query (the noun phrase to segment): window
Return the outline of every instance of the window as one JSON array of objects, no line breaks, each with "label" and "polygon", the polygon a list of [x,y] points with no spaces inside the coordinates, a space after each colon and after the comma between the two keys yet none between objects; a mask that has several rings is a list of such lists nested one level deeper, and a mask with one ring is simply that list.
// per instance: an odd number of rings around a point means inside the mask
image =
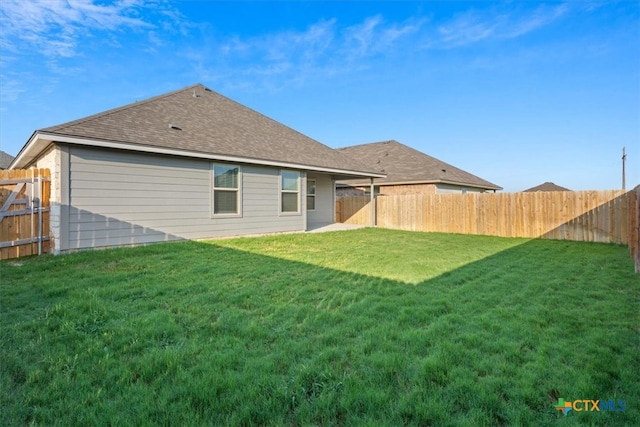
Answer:
[{"label": "window", "polygon": [[214,171],[213,198],[213,215],[239,214],[239,187],[240,167],[232,165],[214,164]]},{"label": "window", "polygon": [[315,210],[316,194],[316,181],[314,180],[307,180],[307,210]]},{"label": "window", "polygon": [[299,212],[299,179],[300,175],[299,172],[291,171],[283,171],[281,173],[281,212],[286,213],[295,213]]}]

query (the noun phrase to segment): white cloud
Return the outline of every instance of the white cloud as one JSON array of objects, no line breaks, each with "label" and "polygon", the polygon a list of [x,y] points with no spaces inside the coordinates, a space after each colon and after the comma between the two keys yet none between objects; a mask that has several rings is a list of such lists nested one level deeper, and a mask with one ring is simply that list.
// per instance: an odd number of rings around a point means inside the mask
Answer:
[{"label": "white cloud", "polygon": [[365,18],[361,23],[341,28],[337,19],[321,20],[300,31],[285,31],[263,35],[259,37],[243,38],[236,36],[218,40],[214,47],[210,48],[215,54],[196,55],[192,51],[189,56],[199,70],[204,70],[203,63],[208,56],[217,58],[210,68],[216,68],[216,72],[205,71],[202,78],[216,76],[215,80],[231,87],[237,87],[238,83],[228,80],[229,76],[234,77],[234,73],[221,71],[228,67],[242,70],[235,74],[236,79],[254,79],[250,86],[267,87],[274,89],[289,85],[301,85],[308,81],[347,73],[367,67],[370,59],[392,52],[401,44],[406,48],[411,47],[411,34],[418,34],[423,21],[413,19],[399,23],[386,23],[381,15]]},{"label": "white cloud", "polygon": [[411,20],[399,25],[393,25],[383,30],[380,39],[380,44],[385,47],[391,45],[404,36],[408,36],[414,33],[418,33],[425,22],[425,20]]},{"label": "white cloud", "polygon": [[365,19],[363,23],[348,28],[345,32],[344,47],[359,56],[366,56],[371,50],[376,48],[376,44],[378,33],[375,29],[380,27],[382,22],[382,17],[379,15]]},{"label": "white cloud", "polygon": [[401,23],[386,23],[381,15],[367,18],[360,24],[349,27],[344,31],[344,36],[342,50],[348,52],[347,56],[353,58],[374,56],[378,54],[382,54],[392,51],[395,46],[405,41],[409,44],[414,43],[410,36],[419,34],[425,21],[421,19],[410,19]]},{"label": "white cloud", "polygon": [[[18,99],[20,94],[26,91],[22,83],[21,79],[17,78],[14,76],[9,76],[5,74],[0,74],[0,91],[2,98],[3,104],[8,102],[12,102]],[[6,111],[6,106],[2,105],[1,109]]]},{"label": "white cloud", "polygon": [[495,34],[497,23],[486,22],[472,13],[465,13],[454,21],[439,28],[440,39],[438,41],[438,45],[449,47],[456,47],[474,43],[490,37]]},{"label": "white cloud", "polygon": [[[506,39],[520,37],[556,21],[566,14],[569,7],[562,4],[545,4],[527,8],[514,4],[467,11],[436,27],[425,25],[429,21],[419,15],[398,21],[389,21],[381,14],[366,17],[354,25],[343,25],[336,19],[322,19],[301,30],[288,30],[248,37],[216,35],[207,22],[190,22],[174,5],[163,0],[122,0],[106,4],[99,0],[0,0],[0,24],[4,33],[0,43],[7,63],[21,57],[41,55],[52,74],[63,75],[78,73],[77,65],[63,59],[88,54],[86,40],[116,48],[121,47],[122,32],[138,32],[139,50],[151,54],[159,54],[169,46],[189,63],[189,73],[197,75],[201,81],[212,80],[226,86],[245,86],[244,80],[254,87],[278,87],[304,84],[309,81],[371,69],[380,64],[380,60],[391,56],[409,58],[414,54],[424,54],[421,49],[453,49],[489,39]],[[74,67],[66,73],[63,66]]]},{"label": "white cloud", "polygon": [[220,43],[220,51],[230,58],[247,58],[267,63],[270,69],[273,63],[284,61],[288,62],[293,60],[298,61],[313,61],[323,56],[332,44],[335,33],[335,20],[321,21],[310,26],[304,31],[297,32],[291,31],[269,34],[263,36],[244,39],[235,36]]},{"label": "white cloud", "polygon": [[508,39],[520,37],[552,23],[561,18],[570,10],[567,3],[555,5],[542,5],[533,10],[519,10],[515,9],[510,11],[491,9],[484,10],[480,12],[472,10],[464,13],[438,28],[438,35],[427,47],[454,48],[476,43],[488,39]]},{"label": "white cloud", "polygon": [[0,4],[0,22],[3,28],[4,48],[15,50],[20,50],[27,48],[37,51],[47,56],[55,56],[68,57],[76,55],[79,40],[91,30],[107,30],[112,31],[122,27],[135,28],[151,28],[152,25],[134,16],[136,10],[143,4],[136,0],[127,0],[108,5],[95,4],[92,0],[3,0]]},{"label": "white cloud", "polygon": [[521,37],[554,23],[566,16],[572,8],[566,4],[544,4],[538,5],[511,3],[504,5],[495,5],[479,9],[472,9],[443,21],[438,26],[428,25],[432,21],[424,16],[413,16],[401,21],[390,21],[380,14],[369,16],[354,24],[345,26],[336,19],[320,20],[299,31],[290,30],[250,37],[235,36],[214,40],[207,50],[197,55],[197,59],[191,58],[199,78],[212,81],[225,87],[260,88],[276,89],[288,86],[300,86],[312,81],[359,72],[379,66],[382,60],[392,57],[409,59],[413,55],[423,55],[432,49],[455,49],[489,40],[506,40]]},{"label": "white cloud", "polygon": [[506,38],[515,38],[533,31],[550,24],[562,17],[570,10],[567,4],[561,4],[556,6],[551,7],[543,5],[539,7],[529,16],[525,16],[518,19],[514,19],[513,22],[505,26],[504,31],[501,35]]},{"label": "white cloud", "polygon": [[[336,20],[322,20],[311,25],[302,31],[286,31],[268,34],[258,37],[243,38],[235,36],[220,40],[210,49],[212,53],[208,54],[191,50],[187,56],[195,65],[203,79],[212,77],[231,87],[247,87],[232,80],[240,79],[253,79],[251,86],[264,86],[272,89],[291,84],[300,85],[309,77],[318,74],[320,69],[327,73],[327,63],[332,61],[332,55],[339,43],[336,39]],[[209,58],[214,58],[215,63],[208,67],[204,64],[210,62]],[[209,67],[216,70],[210,72]]]}]

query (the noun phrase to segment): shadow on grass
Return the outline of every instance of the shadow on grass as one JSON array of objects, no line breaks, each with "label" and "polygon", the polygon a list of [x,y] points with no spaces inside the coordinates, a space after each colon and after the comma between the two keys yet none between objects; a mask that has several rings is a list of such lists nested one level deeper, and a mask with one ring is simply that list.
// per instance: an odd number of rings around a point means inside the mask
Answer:
[{"label": "shadow on grass", "polygon": [[[632,425],[639,413],[630,403],[640,401],[636,367],[640,364],[637,332],[639,281],[628,267],[622,246],[533,240],[493,254],[410,287],[403,282],[344,271],[230,248],[215,242],[185,242],[42,258],[0,263],[2,315],[1,344],[2,424],[103,423],[228,424],[346,425],[368,423],[392,425]],[[565,417],[554,409],[558,399],[625,400],[629,408],[623,412],[574,412]]]}]

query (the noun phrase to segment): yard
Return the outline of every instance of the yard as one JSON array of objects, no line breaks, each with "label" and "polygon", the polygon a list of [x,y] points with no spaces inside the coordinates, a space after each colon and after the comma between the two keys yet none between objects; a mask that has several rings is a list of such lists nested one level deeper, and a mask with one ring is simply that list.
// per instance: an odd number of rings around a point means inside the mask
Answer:
[{"label": "yard", "polygon": [[[454,426],[637,425],[640,415],[640,340],[640,275],[635,274],[626,246],[600,244],[364,229],[322,234],[296,234],[204,242],[186,242],[28,258],[0,263],[0,425],[414,425]],[[554,408],[559,400],[625,400],[625,411],[571,411],[565,416]]]}]

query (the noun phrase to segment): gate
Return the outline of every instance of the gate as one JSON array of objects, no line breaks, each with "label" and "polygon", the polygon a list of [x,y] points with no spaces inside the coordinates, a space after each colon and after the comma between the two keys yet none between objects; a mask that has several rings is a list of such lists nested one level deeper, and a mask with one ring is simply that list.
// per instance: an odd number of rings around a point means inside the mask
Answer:
[{"label": "gate", "polygon": [[26,170],[0,170],[0,260],[44,253],[48,252],[50,247],[49,227],[50,171],[46,169],[28,169]]}]

